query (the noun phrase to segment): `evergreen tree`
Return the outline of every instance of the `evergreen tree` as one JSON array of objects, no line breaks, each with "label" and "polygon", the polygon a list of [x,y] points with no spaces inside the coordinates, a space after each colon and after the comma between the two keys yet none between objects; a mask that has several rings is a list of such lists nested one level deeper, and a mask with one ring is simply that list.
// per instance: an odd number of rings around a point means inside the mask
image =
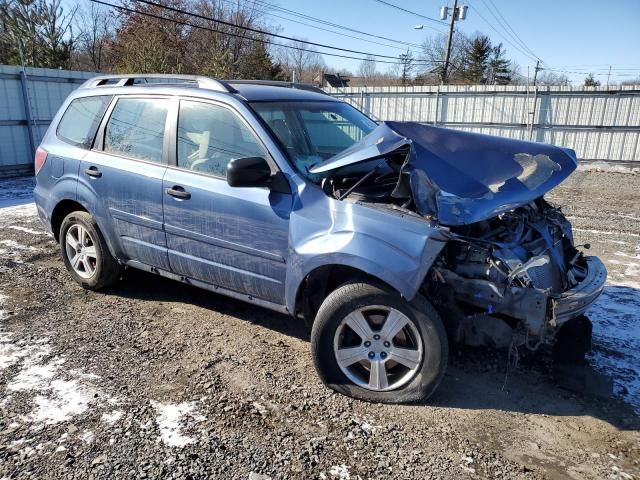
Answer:
[{"label": "evergreen tree", "polygon": [[496,46],[492,48],[488,67],[489,75],[489,81],[486,83],[501,85],[510,84],[512,71],[511,68],[511,63],[506,57],[505,52],[503,49],[502,42]]},{"label": "evergreen tree", "polygon": [[76,9],[72,9],[70,13],[66,13],[62,6],[62,0],[0,0],[0,45],[3,51],[0,55],[5,63],[18,64],[23,62],[28,66],[54,68],[70,68],[71,56],[76,40],[72,28],[73,21]]},{"label": "evergreen tree", "polygon": [[398,73],[398,76],[403,86],[409,85],[411,81],[415,67],[414,58],[412,53],[408,48],[405,54],[399,55],[399,64],[395,67]]},{"label": "evergreen tree", "polygon": [[465,50],[465,54],[463,59],[464,69],[464,78],[469,82],[475,84],[483,84],[487,82],[489,62],[492,52],[492,47],[491,42],[488,36],[478,34],[470,40]]},{"label": "evergreen tree", "polygon": [[601,82],[595,79],[593,74],[591,73],[585,78],[584,85],[584,86],[589,87],[596,87],[601,85]]}]

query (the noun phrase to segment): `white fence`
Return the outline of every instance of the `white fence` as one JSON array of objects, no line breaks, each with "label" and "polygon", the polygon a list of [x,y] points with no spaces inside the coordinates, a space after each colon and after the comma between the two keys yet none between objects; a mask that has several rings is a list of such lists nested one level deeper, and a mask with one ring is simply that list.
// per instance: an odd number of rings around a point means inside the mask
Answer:
[{"label": "white fence", "polygon": [[[559,87],[485,86],[431,86],[427,87],[356,87],[340,89],[328,88],[327,92],[356,106],[376,120],[416,121],[471,131],[551,143],[575,149],[580,159],[631,163],[640,165],[640,86],[583,88]],[[34,152],[56,111],[70,92],[96,73],[34,68],[28,68],[23,73],[21,67],[0,65],[0,177],[31,173]]]},{"label": "white fence", "polygon": [[78,87],[87,78],[93,77],[96,73],[52,69],[28,68],[23,72],[21,67],[0,65],[0,177],[32,173],[34,152],[57,110],[71,91]]},{"label": "white fence", "polygon": [[377,120],[415,121],[475,132],[550,143],[575,149],[580,159],[589,161],[636,162],[640,165],[640,86],[606,87],[543,87],[507,86],[426,86],[422,87],[368,87],[326,88],[327,92],[352,104]]}]

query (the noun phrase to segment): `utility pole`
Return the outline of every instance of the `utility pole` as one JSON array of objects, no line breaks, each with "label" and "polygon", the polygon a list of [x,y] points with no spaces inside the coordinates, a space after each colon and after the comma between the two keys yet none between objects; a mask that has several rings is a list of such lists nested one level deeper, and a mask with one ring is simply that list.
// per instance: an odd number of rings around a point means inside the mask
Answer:
[{"label": "utility pole", "polygon": [[609,69],[607,77],[607,81],[606,84],[608,88],[609,86],[610,76],[611,74],[612,66],[609,66]]},{"label": "utility pole", "polygon": [[[442,71],[442,76],[441,80],[443,84],[447,83],[447,77],[449,66],[453,38],[454,28],[456,20],[464,20],[466,17],[467,6],[457,7],[457,0],[453,0],[453,7],[450,13],[451,17],[446,53]],[[443,5],[440,10],[440,19],[444,21],[449,13],[449,8]]]},{"label": "utility pole", "polygon": [[533,107],[532,111],[530,113],[530,117],[531,121],[529,125],[529,141],[531,141],[533,133],[533,128],[535,120],[535,116],[537,105],[537,99],[538,95],[537,84],[536,85],[538,71],[542,69],[540,66],[540,60],[537,60],[534,72],[533,84],[534,88]]},{"label": "utility pole", "polygon": [[448,37],[447,47],[445,59],[442,72],[442,83],[445,84],[447,83],[447,72],[449,64],[454,28],[456,17],[457,0],[453,0],[453,9],[451,13],[451,19],[449,32]]},{"label": "utility pole", "polygon": [[538,71],[542,69],[540,66],[540,60],[537,60],[534,72],[533,84],[534,88],[537,84],[537,77]]}]

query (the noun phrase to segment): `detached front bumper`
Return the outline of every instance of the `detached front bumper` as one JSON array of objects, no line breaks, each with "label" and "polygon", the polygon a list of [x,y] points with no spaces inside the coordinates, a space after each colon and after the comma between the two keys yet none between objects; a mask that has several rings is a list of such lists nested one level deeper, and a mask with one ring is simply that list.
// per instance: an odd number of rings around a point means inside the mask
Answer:
[{"label": "detached front bumper", "polygon": [[558,326],[584,313],[597,299],[603,291],[607,276],[607,271],[605,266],[599,258],[594,256],[585,257],[588,267],[588,271],[587,275],[583,281],[573,288],[562,293],[559,298],[555,299],[555,321]]}]

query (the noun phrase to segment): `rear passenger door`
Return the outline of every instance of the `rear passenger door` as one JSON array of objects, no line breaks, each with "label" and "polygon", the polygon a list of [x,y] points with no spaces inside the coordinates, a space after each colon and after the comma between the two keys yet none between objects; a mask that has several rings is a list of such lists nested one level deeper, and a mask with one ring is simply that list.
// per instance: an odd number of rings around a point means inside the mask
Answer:
[{"label": "rear passenger door", "polygon": [[292,195],[263,188],[231,188],[226,181],[226,168],[229,161],[236,158],[259,156],[270,159],[268,152],[251,128],[234,109],[219,103],[182,99],[180,103],[176,140],[176,162],[167,171],[164,181],[165,193],[164,206],[165,224],[171,268],[176,273],[278,304],[284,304],[285,259],[288,247],[288,229]]},{"label": "rear passenger door", "polygon": [[81,163],[79,175],[82,188],[88,188],[102,204],[114,240],[120,248],[119,257],[169,270],[165,235],[163,229],[163,197],[162,182],[167,166],[166,128],[172,101],[164,97],[121,96],[115,98],[106,114],[98,132],[94,147]]}]

